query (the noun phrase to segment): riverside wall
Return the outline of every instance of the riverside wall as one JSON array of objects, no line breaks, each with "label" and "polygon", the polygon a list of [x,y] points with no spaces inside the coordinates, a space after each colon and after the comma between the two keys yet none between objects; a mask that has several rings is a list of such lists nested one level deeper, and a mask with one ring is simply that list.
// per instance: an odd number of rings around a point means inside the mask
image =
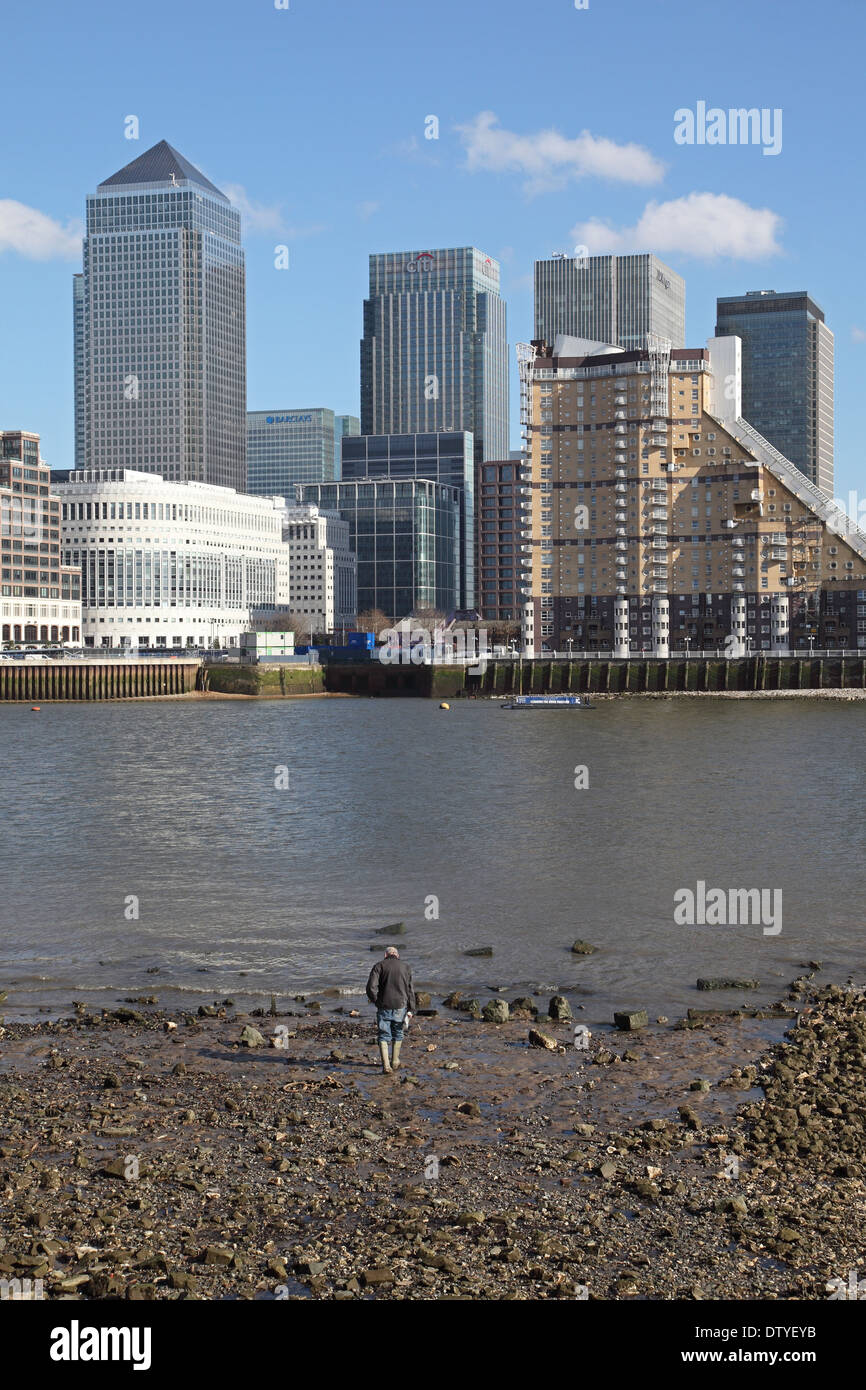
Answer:
[{"label": "riverside wall", "polygon": [[109,661],[76,660],[42,661],[11,661],[3,658],[0,662],[0,702],[98,701],[186,694],[196,689],[200,664],[199,660]]},{"label": "riverside wall", "polygon": [[481,673],[464,666],[424,666],[327,662],[323,670],[326,691],[375,696],[408,695],[440,699],[464,696],[504,696],[516,694],[646,694],[814,692],[829,690],[866,690],[866,656],[836,657],[776,657],[759,655],[741,659],[670,659],[489,661]]}]

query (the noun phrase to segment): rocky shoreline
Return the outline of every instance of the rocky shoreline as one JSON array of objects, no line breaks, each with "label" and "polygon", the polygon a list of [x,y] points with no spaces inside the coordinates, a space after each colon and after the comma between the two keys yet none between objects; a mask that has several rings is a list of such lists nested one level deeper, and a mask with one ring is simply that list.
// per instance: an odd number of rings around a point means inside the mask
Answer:
[{"label": "rocky shoreline", "polygon": [[148,1001],[95,1015],[81,1007],[68,1020],[0,1027],[0,1280],[38,1280],[47,1299],[585,1299],[745,1300],[855,1298],[866,1237],[866,994],[834,986],[814,992],[804,977],[774,1011],[692,1011],[686,1020],[576,1038],[569,1017],[534,1019],[528,1009],[499,1024],[438,1003],[409,1030],[401,1072],[386,1078],[375,1068],[372,1019],[333,1001],[298,1000],[291,1013],[252,1018],[218,1002],[194,1015],[165,1013]]}]

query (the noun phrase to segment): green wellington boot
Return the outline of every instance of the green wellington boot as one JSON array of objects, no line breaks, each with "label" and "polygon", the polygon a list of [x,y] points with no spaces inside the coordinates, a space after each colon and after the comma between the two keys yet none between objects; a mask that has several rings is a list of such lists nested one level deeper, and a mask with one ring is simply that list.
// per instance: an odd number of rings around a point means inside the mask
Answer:
[{"label": "green wellington boot", "polygon": [[399,1069],[400,1063],[399,1059],[402,1045],[402,1040],[400,1041],[394,1041],[392,1049],[391,1070],[395,1071]]},{"label": "green wellington boot", "polygon": [[382,1073],[389,1074],[393,1071],[389,1061],[389,1054],[388,1043],[384,1041],[380,1041],[379,1046],[382,1062]]}]

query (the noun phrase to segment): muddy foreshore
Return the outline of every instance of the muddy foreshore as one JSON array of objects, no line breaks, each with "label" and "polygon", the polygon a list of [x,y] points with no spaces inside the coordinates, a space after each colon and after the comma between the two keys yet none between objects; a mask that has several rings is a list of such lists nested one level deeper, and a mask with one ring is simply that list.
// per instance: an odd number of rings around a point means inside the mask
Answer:
[{"label": "muddy foreshore", "polygon": [[[655,1023],[635,1033],[596,1032],[585,1049],[574,1047],[571,1022],[538,1023],[556,1050],[528,1045],[529,1019],[494,1025],[443,1007],[413,1021],[398,1074],[377,1071],[371,1022],[330,1001],[316,1007],[299,998],[292,1015],[250,1018],[225,1005],[202,1017],[167,1013],[149,1005],[0,1028],[0,1280],[41,1280],[46,1299],[209,1299],[825,1299],[851,1285],[866,1252],[866,993],[834,986],[814,992],[806,979],[797,982],[780,1008],[801,1011],[794,1017],[704,1012],[679,1024]],[[265,1035],[265,1046],[240,1045],[248,1024]]]}]

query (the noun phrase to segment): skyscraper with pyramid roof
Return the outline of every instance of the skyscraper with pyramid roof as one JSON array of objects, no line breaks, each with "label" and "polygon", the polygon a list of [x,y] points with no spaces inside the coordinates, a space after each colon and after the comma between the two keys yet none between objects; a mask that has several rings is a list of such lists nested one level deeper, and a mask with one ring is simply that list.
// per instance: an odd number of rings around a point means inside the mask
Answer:
[{"label": "skyscraper with pyramid roof", "polygon": [[157,473],[172,481],[199,481],[246,490],[245,275],[239,214],[222,192],[170,145],[163,140],[100,184],[88,201],[82,273],[74,278],[76,468],[128,468]]}]

